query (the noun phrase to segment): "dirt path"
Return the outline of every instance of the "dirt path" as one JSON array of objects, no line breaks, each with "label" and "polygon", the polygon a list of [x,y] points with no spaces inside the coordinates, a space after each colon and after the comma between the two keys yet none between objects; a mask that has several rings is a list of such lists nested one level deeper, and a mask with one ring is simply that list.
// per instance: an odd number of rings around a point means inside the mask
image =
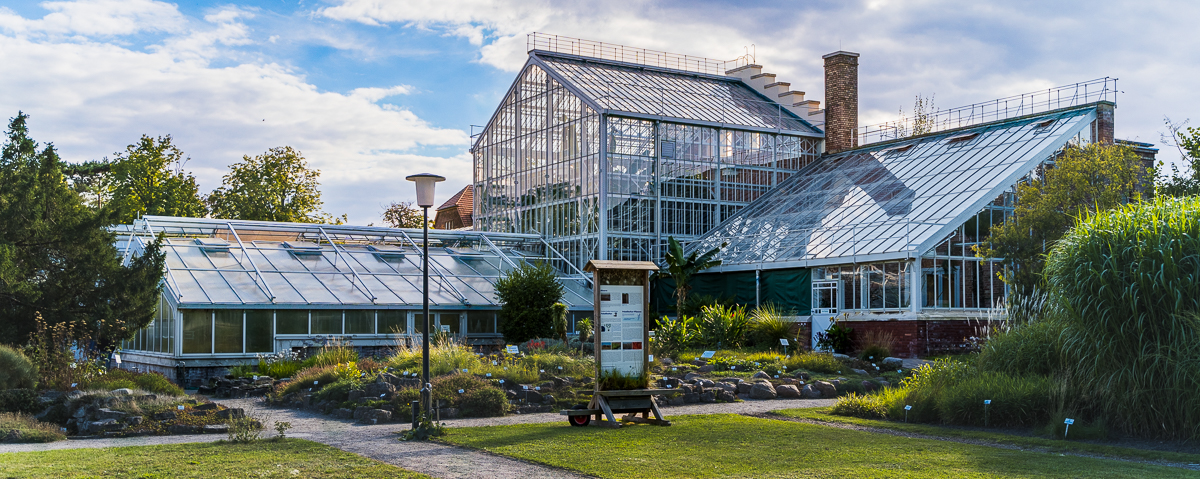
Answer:
[{"label": "dirt path", "polygon": [[[260,419],[266,427],[265,433],[272,433],[275,421],[288,422],[293,425],[287,436],[315,441],[411,470],[441,478],[572,478],[587,477],[573,472],[518,460],[481,451],[432,442],[404,442],[398,440],[397,433],[409,427],[405,424],[361,425],[306,411],[263,407],[256,399],[218,400],[226,406],[244,408],[248,415]],[[83,448],[99,448],[205,442],[226,439],[226,435],[185,435],[60,441],[47,444],[22,444],[0,445],[0,453]],[[736,414],[762,414],[779,409],[830,406],[834,400],[772,400],[729,403],[698,404],[664,409],[664,415],[705,414],[727,413]],[[466,427],[538,423],[566,422],[564,417],[554,413],[514,415],[495,418],[470,418],[445,421],[448,427]]]}]

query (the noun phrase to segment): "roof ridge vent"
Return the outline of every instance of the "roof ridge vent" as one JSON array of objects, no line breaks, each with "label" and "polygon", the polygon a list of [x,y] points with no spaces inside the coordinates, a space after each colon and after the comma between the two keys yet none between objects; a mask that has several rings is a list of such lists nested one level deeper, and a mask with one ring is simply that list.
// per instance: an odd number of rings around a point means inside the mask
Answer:
[{"label": "roof ridge vent", "polygon": [[230,252],[230,244],[228,241],[221,238],[211,237],[205,238],[195,238],[194,241],[200,247],[201,251],[208,253],[226,253]]},{"label": "roof ridge vent", "polygon": [[299,255],[319,255],[323,252],[321,247],[319,244],[305,241],[283,241],[283,247],[289,249],[292,254]]}]

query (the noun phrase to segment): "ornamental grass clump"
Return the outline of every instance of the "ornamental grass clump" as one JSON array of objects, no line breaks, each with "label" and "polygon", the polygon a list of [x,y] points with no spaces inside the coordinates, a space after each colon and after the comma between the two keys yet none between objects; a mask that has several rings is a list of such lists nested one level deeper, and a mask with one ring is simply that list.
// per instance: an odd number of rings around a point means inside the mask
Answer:
[{"label": "ornamental grass clump", "polygon": [[32,389],[36,386],[38,378],[38,368],[21,352],[8,346],[0,345],[0,390],[11,389]]},{"label": "ornamental grass clump", "polygon": [[794,322],[785,319],[786,313],[769,302],[756,308],[750,315],[749,336],[755,345],[776,348],[780,347],[780,339],[786,339],[795,344],[796,335],[792,333]]},{"label": "ornamental grass clump", "polygon": [[1132,435],[1167,438],[1200,438],[1200,403],[1193,394],[1200,381],[1200,234],[1200,198],[1157,198],[1151,202],[1131,205],[1087,218],[1060,240],[1047,259],[1045,275],[1049,290],[1058,304],[1065,367],[1082,390],[1095,400],[1097,412],[1107,418],[1110,428]]}]

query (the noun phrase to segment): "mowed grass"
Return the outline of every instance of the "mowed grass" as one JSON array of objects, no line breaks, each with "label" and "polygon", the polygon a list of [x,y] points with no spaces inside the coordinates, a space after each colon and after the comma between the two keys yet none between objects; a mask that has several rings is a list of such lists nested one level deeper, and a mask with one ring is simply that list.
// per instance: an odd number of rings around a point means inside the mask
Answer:
[{"label": "mowed grass", "polygon": [[426,476],[314,442],[296,439],[284,439],[243,444],[223,443],[208,443],[90,449],[59,450],[0,454],[0,477],[41,478],[295,478],[422,478]]},{"label": "mowed grass", "polygon": [[1066,452],[1106,456],[1118,458],[1158,461],[1191,464],[1200,464],[1200,454],[1131,448],[1087,442],[1067,441],[1042,437],[1020,435],[1005,433],[1004,430],[990,431],[950,427],[929,424],[907,423],[883,420],[875,420],[833,415],[828,412],[832,409],[827,407],[777,410],[772,413],[783,416],[818,421],[863,426],[946,438],[965,439],[992,442],[998,444],[1042,449],[1052,452]]},{"label": "mowed grass", "polygon": [[614,430],[595,427],[577,428],[561,423],[450,429],[443,441],[607,478],[738,477],[1127,477],[1151,478],[1200,477],[1200,472],[1131,462],[1005,449],[943,441],[916,439],[808,424],[731,415],[672,416],[672,427],[637,425]]}]

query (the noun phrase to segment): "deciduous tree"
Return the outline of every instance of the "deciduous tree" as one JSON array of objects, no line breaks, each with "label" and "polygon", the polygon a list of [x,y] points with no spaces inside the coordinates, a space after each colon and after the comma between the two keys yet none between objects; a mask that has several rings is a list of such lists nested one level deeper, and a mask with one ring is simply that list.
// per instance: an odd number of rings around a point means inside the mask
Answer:
[{"label": "deciduous tree", "polygon": [[[413,202],[392,202],[383,213],[383,220],[386,225],[393,228],[422,228],[424,220],[423,213],[420,209],[413,207]],[[430,219],[430,228],[433,229],[432,219]]]},{"label": "deciduous tree", "polygon": [[1168,118],[1163,119],[1170,133],[1162,137],[1164,144],[1176,147],[1184,161],[1188,162],[1188,167],[1185,171],[1181,172],[1176,165],[1171,165],[1171,173],[1168,177],[1161,168],[1156,187],[1156,194],[1176,197],[1196,195],[1200,194],[1200,128],[1192,127],[1185,127],[1187,120],[1177,126]]},{"label": "deciduous tree", "polygon": [[208,204],[214,217],[232,219],[291,222],[320,222],[334,217],[319,213],[322,203],[318,179],[321,171],[309,168],[302,154],[289,146],[271,148],[263,154],[255,157],[244,156],[242,162],[230,166],[230,173],[223,177],[222,186],[209,195]]},{"label": "deciduous tree", "polygon": [[146,215],[201,217],[207,213],[207,209],[200,195],[195,177],[183,171],[183,167],[189,159],[173,144],[170,135],[155,138],[143,134],[137,144],[128,145],[125,152],[119,153],[111,165],[112,187],[112,204],[118,211],[118,221],[128,225],[133,219]]}]

